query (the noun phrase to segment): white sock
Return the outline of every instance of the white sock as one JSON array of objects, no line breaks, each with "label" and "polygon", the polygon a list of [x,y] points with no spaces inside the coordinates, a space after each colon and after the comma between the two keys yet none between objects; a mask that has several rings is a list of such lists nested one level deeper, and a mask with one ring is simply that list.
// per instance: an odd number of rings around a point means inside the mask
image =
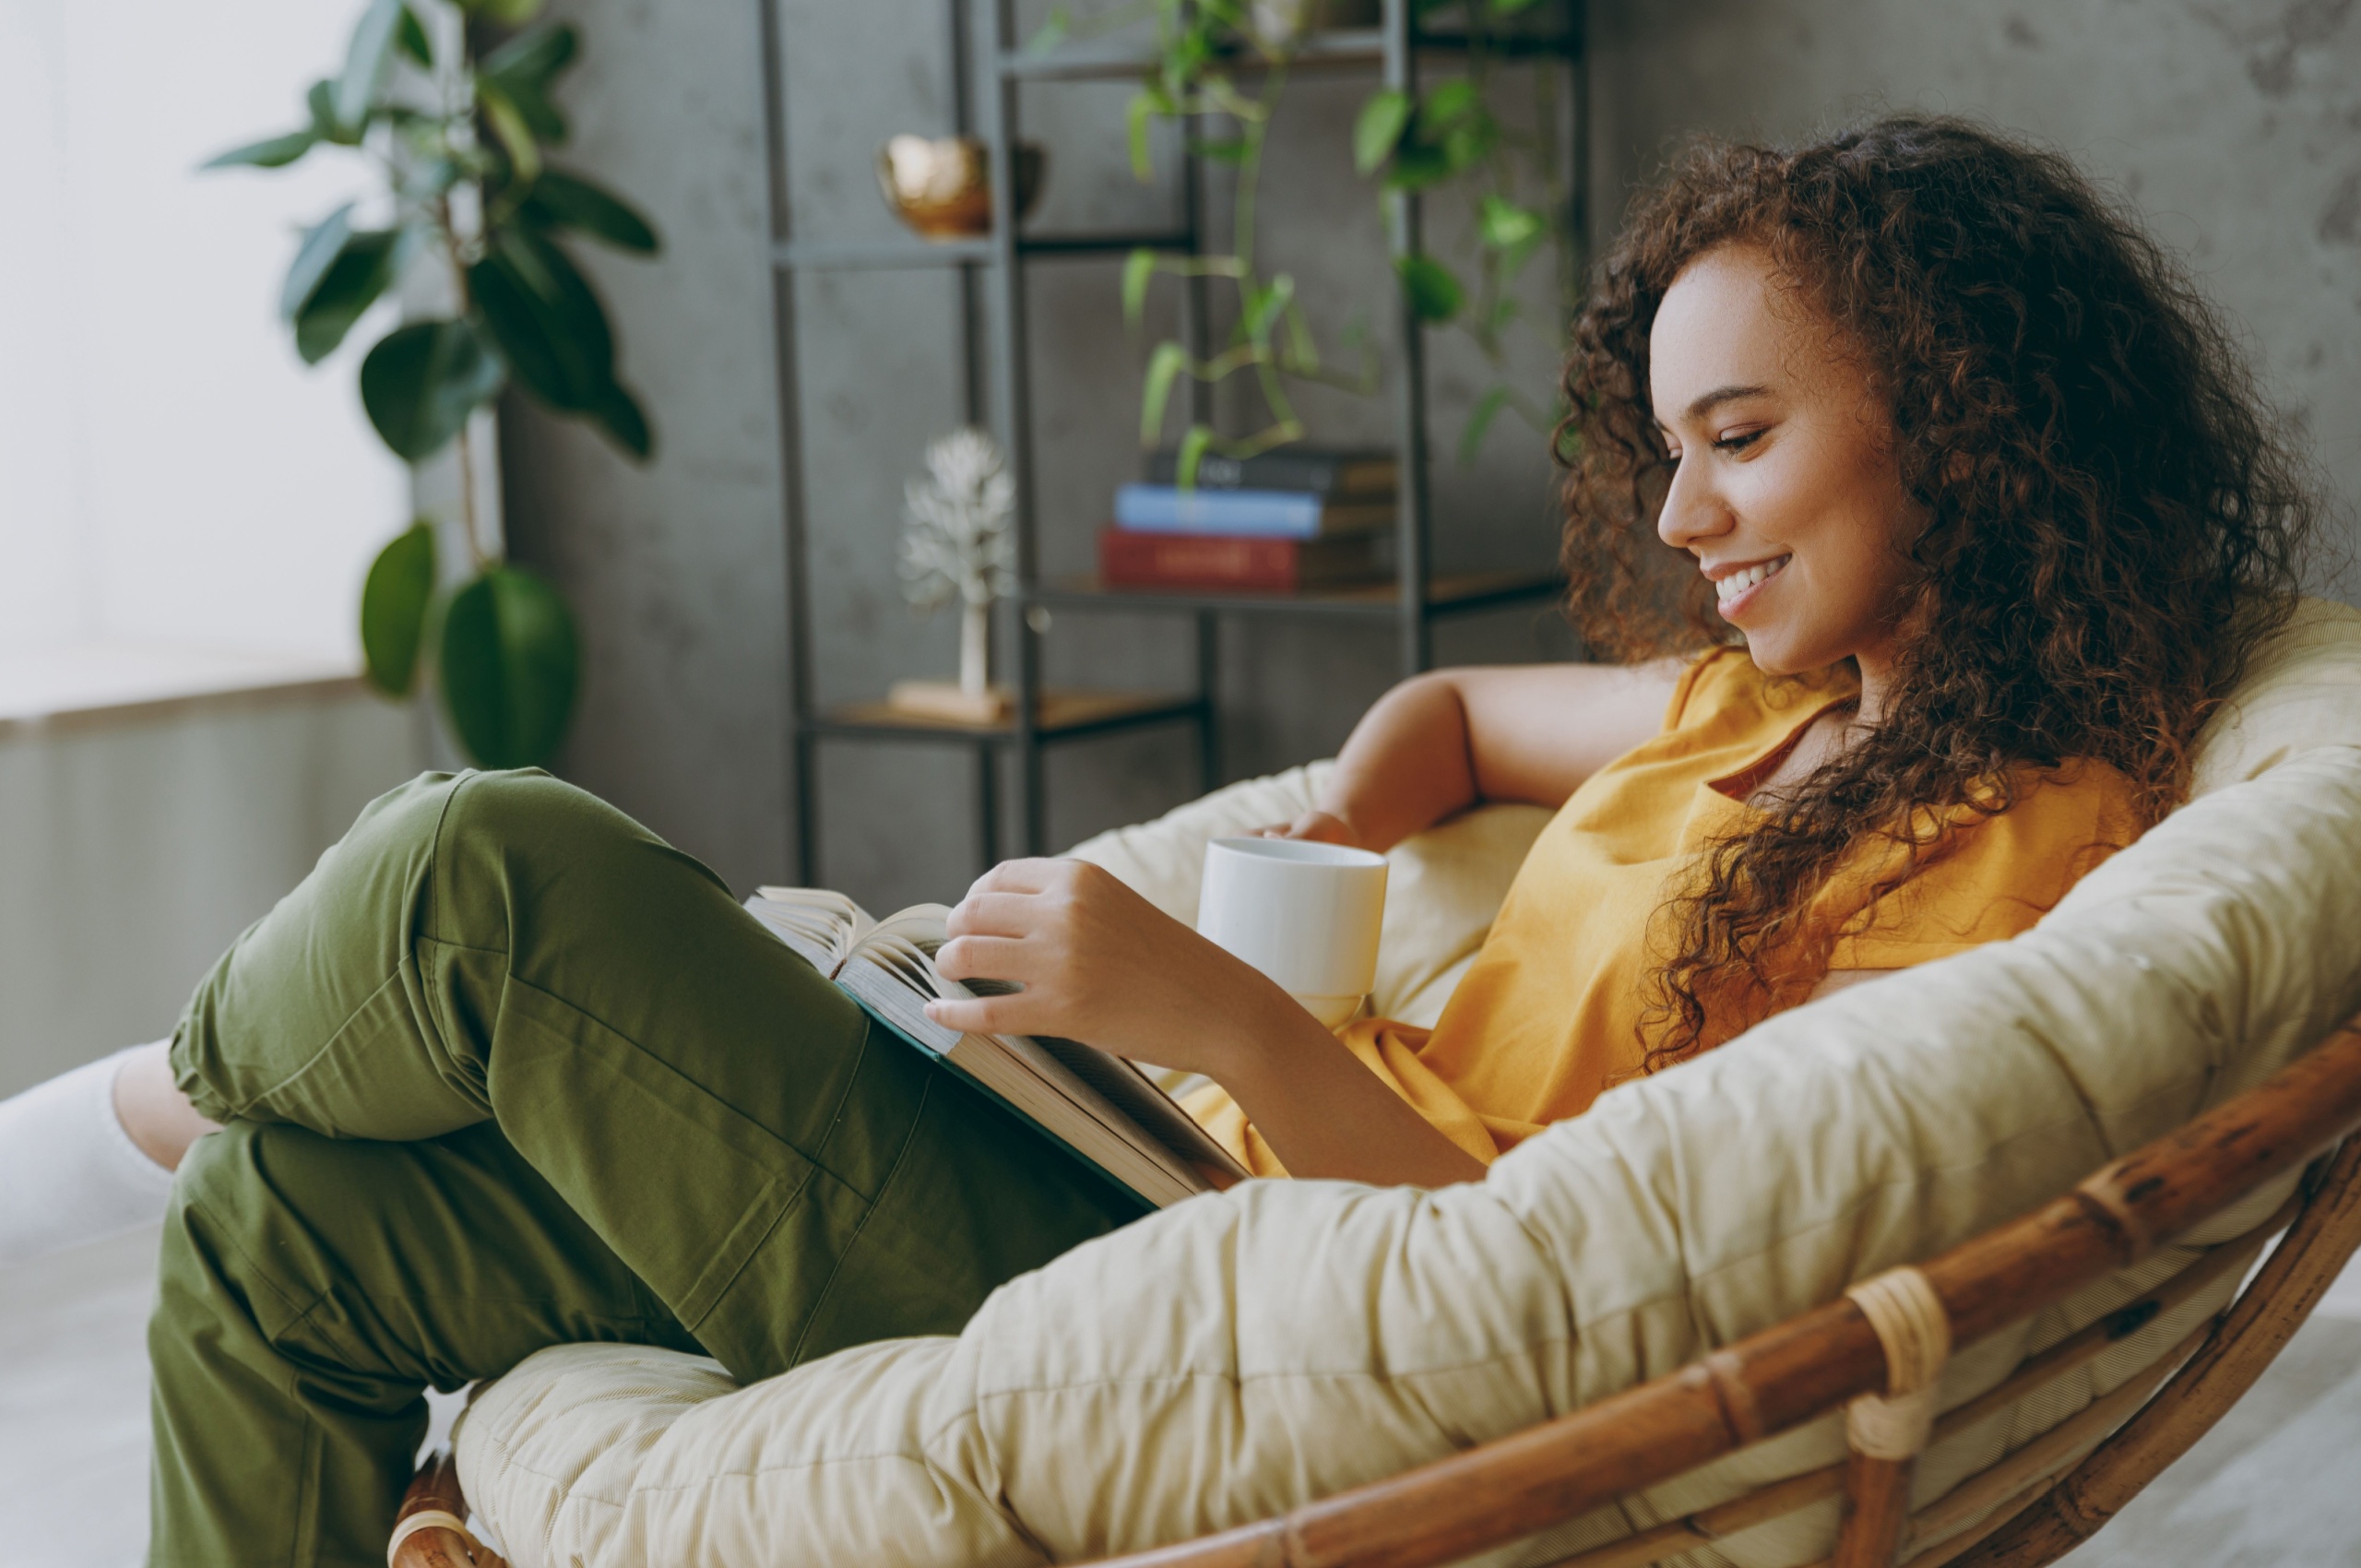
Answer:
[{"label": "white sock", "polygon": [[159,1221],[164,1211],[174,1175],[143,1154],[123,1126],[113,1103],[115,1075],[136,1047],[58,1076],[0,1103],[0,1265],[16,1264]]}]

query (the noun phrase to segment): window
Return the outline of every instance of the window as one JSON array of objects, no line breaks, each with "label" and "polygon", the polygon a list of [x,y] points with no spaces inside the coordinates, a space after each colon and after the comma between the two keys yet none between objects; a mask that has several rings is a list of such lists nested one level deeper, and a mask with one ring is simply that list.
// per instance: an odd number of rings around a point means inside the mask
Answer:
[{"label": "window", "polygon": [[139,0],[101,6],[0,0],[0,653],[134,642],[358,663],[354,612],[362,573],[408,509],[406,475],[366,426],[354,383],[359,353],[383,328],[366,322],[328,362],[303,367],[276,314],[278,288],[301,228],[368,185],[353,153],[326,148],[290,171],[196,172],[212,153],[302,123],[303,89],[339,61],[357,6],[310,0],[239,0],[224,6]]}]

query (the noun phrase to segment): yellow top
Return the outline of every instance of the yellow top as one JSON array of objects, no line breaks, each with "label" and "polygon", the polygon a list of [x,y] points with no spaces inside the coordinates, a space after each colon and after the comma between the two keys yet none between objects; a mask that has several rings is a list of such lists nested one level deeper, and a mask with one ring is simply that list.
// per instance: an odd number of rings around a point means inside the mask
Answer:
[{"label": "yellow top", "polygon": [[[1743,798],[1821,711],[1856,695],[1849,674],[1774,683],[1760,673],[1741,648],[1709,652],[1683,672],[1660,734],[1600,771],[1575,792],[1532,846],[1485,944],[1431,1031],[1382,1019],[1358,1020],[1339,1032],[1347,1046],[1453,1142],[1486,1163],[1549,1123],[1582,1113],[1606,1088],[1640,1074],[1645,1047],[1639,1034],[1646,978],[1663,960],[1650,922],[1703,844],[1741,832],[1757,814]],[[1880,897],[1879,885],[1909,852],[1897,843],[1835,875],[1812,900],[1814,928],[1837,932],[1826,968],[1897,970],[2026,931],[2081,877],[2139,832],[2130,780],[2103,763],[2075,763],[2019,779],[2014,804],[1996,816],[1964,811],[1941,831],[1919,874]],[[1189,1111],[1257,1175],[1285,1175],[1284,1169],[1226,1093],[1212,1087],[1188,1097]]]}]

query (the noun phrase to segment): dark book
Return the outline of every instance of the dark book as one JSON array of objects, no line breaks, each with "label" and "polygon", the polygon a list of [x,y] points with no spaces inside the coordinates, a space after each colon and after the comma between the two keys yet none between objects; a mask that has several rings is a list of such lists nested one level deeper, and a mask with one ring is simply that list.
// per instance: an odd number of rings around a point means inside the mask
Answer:
[{"label": "dark book", "polygon": [[841,894],[817,889],[763,887],[745,905],[780,941],[808,960],[898,1039],[983,1090],[1059,1145],[1147,1204],[1159,1208],[1247,1178],[1248,1172],[1131,1062],[1078,1042],[1044,1037],[963,1034],[932,1022],[922,1010],[927,1000],[1003,993],[1015,988],[988,980],[954,981],[936,973],[932,957],[944,940],[948,909],[939,905],[912,906],[879,922]]},{"label": "dark book", "polygon": [[[1209,490],[1253,489],[1300,492],[1323,496],[1390,497],[1396,488],[1398,468],[1394,455],[1382,449],[1343,449],[1290,446],[1240,459],[1207,454],[1199,461],[1195,485]],[[1177,451],[1168,447],[1150,456],[1145,479],[1155,485],[1177,484]]]},{"label": "dark book", "polygon": [[1383,580],[1390,575],[1391,533],[1372,533],[1310,540],[1234,536],[1140,532],[1109,527],[1098,537],[1100,579],[1109,587],[1163,589],[1199,588],[1287,592]]},{"label": "dark book", "polygon": [[1397,508],[1394,500],[1331,499],[1307,493],[1261,490],[1183,491],[1174,487],[1130,482],[1118,488],[1113,522],[1126,530],[1307,540],[1381,529],[1394,522]]}]

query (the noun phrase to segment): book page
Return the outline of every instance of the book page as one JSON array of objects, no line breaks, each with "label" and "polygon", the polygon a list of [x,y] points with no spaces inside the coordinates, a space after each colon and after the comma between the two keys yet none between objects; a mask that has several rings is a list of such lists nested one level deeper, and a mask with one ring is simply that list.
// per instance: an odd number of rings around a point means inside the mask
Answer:
[{"label": "book page", "polygon": [[787,944],[811,961],[824,975],[834,978],[851,947],[878,923],[848,897],[830,890],[763,885],[745,906]]}]

